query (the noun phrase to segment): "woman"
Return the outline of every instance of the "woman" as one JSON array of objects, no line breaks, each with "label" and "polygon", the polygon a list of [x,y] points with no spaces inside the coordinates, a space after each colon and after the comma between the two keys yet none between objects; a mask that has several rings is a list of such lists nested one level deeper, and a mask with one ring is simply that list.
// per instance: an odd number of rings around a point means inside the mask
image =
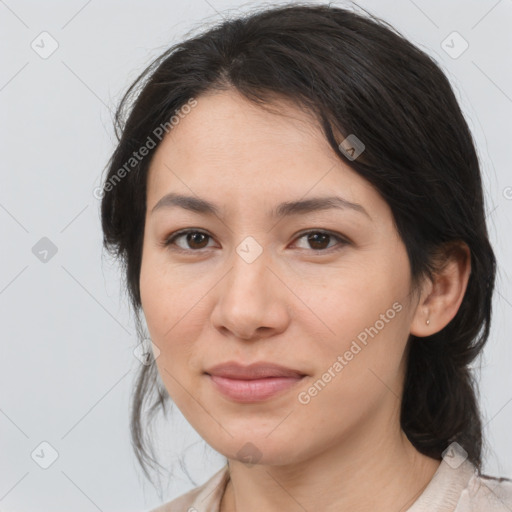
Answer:
[{"label": "woman", "polygon": [[[157,358],[143,367],[134,397],[132,435],[143,468],[149,459],[139,417],[152,395],[151,413],[164,408],[170,397],[204,441],[227,458],[227,464],[206,483],[163,506],[157,511],[395,511],[512,510],[512,482],[481,475],[482,427],[470,366],[488,339],[496,261],[488,239],[479,164],[469,130],[448,81],[435,62],[384,23],[332,6],[288,5],[225,22],[168,50],[141,75],[124,97],[118,112],[119,143],[109,164],[101,205],[105,246],[124,261],[128,290],[136,313],[144,315]],[[125,122],[122,113],[138,87],[139,93]]]}]

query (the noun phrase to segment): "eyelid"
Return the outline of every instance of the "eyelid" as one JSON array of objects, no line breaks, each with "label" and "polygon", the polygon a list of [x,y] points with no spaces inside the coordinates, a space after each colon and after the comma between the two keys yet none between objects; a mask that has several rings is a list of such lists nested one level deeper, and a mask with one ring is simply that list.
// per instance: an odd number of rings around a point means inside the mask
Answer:
[{"label": "eyelid", "polygon": [[[308,234],[313,233],[319,233],[327,235],[337,239],[341,242],[345,244],[352,244],[351,240],[346,236],[331,230],[320,228],[308,229],[300,232],[294,235],[294,240],[299,239]],[[321,251],[314,251],[317,252],[326,252],[326,250]]]},{"label": "eyelid", "polygon": [[[333,231],[321,228],[309,228],[294,235],[293,241],[296,241],[309,234],[313,234],[318,233],[327,235],[338,240],[338,244],[330,248],[317,250],[313,249],[302,249],[302,250],[318,254],[318,255],[327,254],[340,250],[343,246],[352,244],[351,240],[345,236]],[[198,233],[206,236],[213,240],[214,238],[210,233],[200,228],[185,228],[172,233],[159,244],[168,250],[175,240],[181,236],[191,233]],[[183,249],[178,246],[176,246],[171,249],[178,252],[191,254],[192,253],[202,253],[209,248],[205,248],[196,250],[188,249]]]},{"label": "eyelid", "polygon": [[[174,240],[182,236],[186,235],[190,233],[199,233],[205,235],[211,239],[215,239],[211,234],[204,230],[199,228],[185,228],[180,230],[176,231],[165,237],[163,241],[158,244],[161,245],[165,248],[169,248],[173,244]],[[196,253],[202,252],[206,249],[196,250],[191,250],[183,249],[177,246],[173,250],[189,253],[197,252]]]}]

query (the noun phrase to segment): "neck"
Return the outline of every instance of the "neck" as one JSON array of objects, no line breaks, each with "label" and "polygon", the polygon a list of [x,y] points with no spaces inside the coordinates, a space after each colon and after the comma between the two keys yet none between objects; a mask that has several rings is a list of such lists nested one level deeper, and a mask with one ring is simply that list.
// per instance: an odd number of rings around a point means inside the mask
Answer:
[{"label": "neck", "polygon": [[241,461],[229,459],[230,477],[220,508],[221,512],[259,512],[263,510],[270,512],[315,510],[319,512],[332,512],[342,510],[350,510],[354,512],[367,512],[375,510],[382,512],[394,512],[407,510],[416,500],[431,480],[441,462],[418,452],[399,428],[394,435],[386,435],[377,428],[368,427],[332,445],[312,458],[286,465],[256,465],[249,467]]}]

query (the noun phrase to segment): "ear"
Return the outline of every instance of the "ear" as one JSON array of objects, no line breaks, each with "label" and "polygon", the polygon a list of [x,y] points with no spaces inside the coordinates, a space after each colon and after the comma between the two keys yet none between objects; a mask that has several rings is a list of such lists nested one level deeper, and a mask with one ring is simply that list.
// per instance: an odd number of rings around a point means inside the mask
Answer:
[{"label": "ear", "polygon": [[419,337],[429,336],[441,330],[455,317],[465,294],[471,271],[471,256],[469,248],[463,241],[456,241],[442,247],[435,257],[436,269],[433,280],[425,280],[422,286],[420,297],[411,325],[410,333]]}]

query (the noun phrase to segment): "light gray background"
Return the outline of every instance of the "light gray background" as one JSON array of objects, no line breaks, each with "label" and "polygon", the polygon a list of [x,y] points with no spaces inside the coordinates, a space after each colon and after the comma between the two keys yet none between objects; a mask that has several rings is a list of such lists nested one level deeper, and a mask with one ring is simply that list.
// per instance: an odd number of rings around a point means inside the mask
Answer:
[{"label": "light gray background", "polygon": [[[55,1],[0,0],[1,64],[0,68],[1,168],[0,209],[1,240],[0,303],[2,337],[0,364],[0,511],[144,511],[162,502],[152,488],[145,484],[132,453],[129,438],[128,409],[135,371],[141,363],[133,354],[137,341],[126,298],[121,290],[118,268],[102,255],[98,200],[92,195],[115,143],[110,116],[123,92],[148,62],[195,27],[262,4],[223,0],[83,1]],[[477,143],[485,181],[489,226],[499,265],[492,334],[482,362],[481,389],[486,434],[492,450],[486,454],[484,469],[491,474],[512,477],[512,378],[511,367],[512,293],[510,283],[512,199],[511,148],[512,89],[511,52],[512,1],[361,0],[359,4],[392,24],[412,41],[435,57],[452,81]],[[205,480],[222,465],[224,459],[207,447],[176,409],[174,424],[166,427],[161,437],[162,455],[172,465],[183,452],[195,484],[178,468],[163,500],[168,500]],[[455,60],[440,45],[455,30],[470,44],[467,50]],[[45,60],[31,48],[33,40],[40,48],[43,30],[58,42],[58,49]],[[50,238],[58,251],[44,263],[31,250],[42,237]],[[52,452],[40,442],[48,442],[58,453],[58,459],[46,470],[37,465]]]}]

